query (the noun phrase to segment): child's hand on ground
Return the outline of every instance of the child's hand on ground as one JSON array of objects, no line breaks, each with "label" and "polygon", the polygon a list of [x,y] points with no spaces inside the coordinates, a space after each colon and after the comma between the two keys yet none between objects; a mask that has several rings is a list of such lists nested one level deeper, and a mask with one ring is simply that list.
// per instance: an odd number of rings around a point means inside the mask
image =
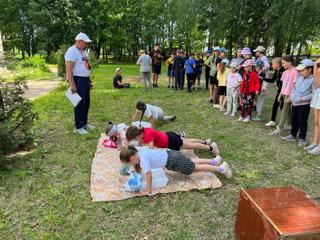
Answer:
[{"label": "child's hand on ground", "polygon": [[150,196],[153,194],[149,191],[143,190],[145,191],[140,191],[140,194],[143,196],[147,196],[145,195]]}]

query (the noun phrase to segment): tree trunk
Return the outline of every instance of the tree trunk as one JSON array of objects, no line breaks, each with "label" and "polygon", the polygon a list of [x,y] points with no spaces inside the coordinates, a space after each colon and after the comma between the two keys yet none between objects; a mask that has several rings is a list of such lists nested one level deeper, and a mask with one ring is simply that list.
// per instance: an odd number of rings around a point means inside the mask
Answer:
[{"label": "tree trunk", "polygon": [[2,39],[2,34],[0,29],[0,64],[4,62],[4,57],[5,59],[3,46]]},{"label": "tree trunk", "polygon": [[279,34],[277,34],[276,38],[274,40],[274,56],[277,57],[281,57],[283,53],[284,45],[284,43],[281,35]]}]

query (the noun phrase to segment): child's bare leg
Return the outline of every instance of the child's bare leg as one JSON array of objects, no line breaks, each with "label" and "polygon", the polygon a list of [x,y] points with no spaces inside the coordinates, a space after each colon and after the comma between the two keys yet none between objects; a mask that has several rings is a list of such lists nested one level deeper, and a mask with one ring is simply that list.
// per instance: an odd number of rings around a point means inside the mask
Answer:
[{"label": "child's bare leg", "polygon": [[319,130],[320,124],[320,110],[316,110],[314,111],[315,117],[315,124],[314,122],[315,126],[314,139],[314,143],[318,145],[320,144],[320,128]]},{"label": "child's bare leg", "polygon": [[211,83],[209,86],[209,94],[210,100],[213,99],[213,95],[214,97],[213,93],[214,91],[213,86]]},{"label": "child's bare leg", "polygon": [[206,150],[210,150],[210,146],[209,145],[205,145],[202,143],[194,143],[186,141],[183,141],[183,144],[181,148],[184,149],[191,149]]},{"label": "child's bare leg", "polygon": [[184,141],[192,143],[200,143],[205,145],[206,144],[205,140],[198,139],[188,138],[183,138],[183,142]]},{"label": "child's bare leg", "polygon": [[196,158],[192,158],[191,161],[197,164],[204,164],[216,166],[221,164],[222,160],[223,159],[219,156],[218,156],[213,159],[206,159]]},{"label": "child's bare leg", "polygon": [[227,103],[227,97],[225,96],[223,96],[223,107],[224,109]]}]

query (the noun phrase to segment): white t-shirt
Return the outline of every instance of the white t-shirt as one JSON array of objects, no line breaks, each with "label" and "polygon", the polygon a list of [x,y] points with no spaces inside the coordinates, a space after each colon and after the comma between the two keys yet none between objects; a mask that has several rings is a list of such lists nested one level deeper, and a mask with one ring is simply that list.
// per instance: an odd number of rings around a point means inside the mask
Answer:
[{"label": "white t-shirt", "polygon": [[241,75],[237,72],[236,73],[232,73],[230,72],[227,76],[227,87],[230,88],[234,88],[238,86],[239,86],[239,84],[242,80],[242,79]]},{"label": "white t-shirt", "polygon": [[168,159],[168,155],[166,150],[158,150],[146,148],[136,148],[138,149],[138,153],[140,160],[140,166],[144,173],[148,173],[152,169],[162,168],[165,167]]},{"label": "white t-shirt", "polygon": [[147,104],[146,105],[146,109],[144,115],[145,116],[149,118],[152,116],[155,120],[159,120],[163,114],[163,110],[159,107]]},{"label": "white t-shirt", "polygon": [[73,69],[73,76],[88,77],[90,77],[90,69],[88,69],[85,59],[89,59],[88,55],[86,51],[82,51],[75,47],[75,45],[72,45],[67,51],[64,57],[65,59],[65,61],[70,61],[75,63]]},{"label": "white t-shirt", "polygon": [[140,68],[140,72],[150,72],[150,63],[151,59],[149,55],[144,54],[142,55],[138,58],[138,63],[140,63],[141,64]]}]

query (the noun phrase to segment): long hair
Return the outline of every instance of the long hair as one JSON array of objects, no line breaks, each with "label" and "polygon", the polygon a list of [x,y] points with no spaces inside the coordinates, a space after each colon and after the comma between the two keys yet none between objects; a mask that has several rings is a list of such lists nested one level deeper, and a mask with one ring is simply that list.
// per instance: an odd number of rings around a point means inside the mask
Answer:
[{"label": "long hair", "polygon": [[283,60],[287,62],[290,62],[294,67],[295,63],[294,59],[292,55],[285,55],[287,56],[283,56],[282,59]]},{"label": "long hair", "polygon": [[[138,152],[136,148],[132,146],[127,146],[129,147],[122,147],[120,151],[120,161],[125,164],[128,164],[130,161],[131,157],[135,155]],[[141,168],[139,164],[137,164],[133,166],[137,172],[141,172]]]},{"label": "long hair", "polygon": [[131,126],[127,129],[126,133],[126,137],[128,141],[132,141],[133,140],[139,135],[144,132],[144,129],[143,128],[139,128],[135,126]]},{"label": "long hair", "polygon": [[222,61],[221,66],[219,71],[223,74],[225,72],[226,68],[226,64],[223,62]]},{"label": "long hair", "polygon": [[145,103],[144,102],[138,101],[136,105],[136,109],[141,111],[142,112],[139,122],[139,127],[141,127],[141,122],[143,118],[144,114],[146,110],[146,106],[147,107]]}]

